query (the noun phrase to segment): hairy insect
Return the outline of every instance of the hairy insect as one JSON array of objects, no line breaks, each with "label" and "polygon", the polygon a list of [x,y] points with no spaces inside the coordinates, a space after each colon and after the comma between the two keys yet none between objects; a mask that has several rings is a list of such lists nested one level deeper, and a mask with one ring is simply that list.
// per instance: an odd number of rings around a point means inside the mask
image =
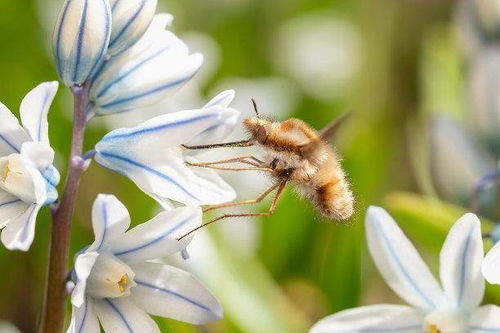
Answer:
[{"label": "hairy insect", "polygon": [[[187,163],[192,166],[235,171],[254,170],[268,172],[274,180],[274,184],[256,199],[217,205],[204,210],[204,212],[221,208],[252,204],[260,202],[272,192],[277,189],[276,195],[268,212],[260,213],[236,214],[225,214],[210,221],[184,235],[181,239],[202,227],[227,218],[255,216],[268,216],[273,214],[285,186],[289,183],[294,184],[298,192],[304,197],[312,202],[320,213],[325,217],[332,220],[346,220],[352,216],[354,209],[354,198],[342,167],[338,155],[328,142],[329,139],[346,116],[337,119],[320,131],[316,131],[300,119],[291,119],[281,122],[274,122],[260,117],[255,103],[252,99],[254,105],[256,116],[244,119],[243,124],[251,136],[248,140],[199,146],[183,146],[187,149],[206,149],[226,147],[243,147],[258,146],[263,149],[265,155],[261,158],[250,155],[223,160],[201,163]],[[222,166],[235,163],[245,166],[233,167]]]}]

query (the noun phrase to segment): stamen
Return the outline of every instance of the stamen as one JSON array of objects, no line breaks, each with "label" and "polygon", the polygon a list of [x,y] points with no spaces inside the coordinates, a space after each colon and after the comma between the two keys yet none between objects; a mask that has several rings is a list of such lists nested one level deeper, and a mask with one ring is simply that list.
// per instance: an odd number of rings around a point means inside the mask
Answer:
[{"label": "stamen", "polygon": [[121,293],[123,293],[125,289],[125,287],[127,284],[127,275],[125,275],[127,274],[123,275],[118,283],[118,286]]},{"label": "stamen", "polygon": [[431,333],[440,333],[441,331],[439,330],[435,324],[427,324],[426,327],[426,332]]}]

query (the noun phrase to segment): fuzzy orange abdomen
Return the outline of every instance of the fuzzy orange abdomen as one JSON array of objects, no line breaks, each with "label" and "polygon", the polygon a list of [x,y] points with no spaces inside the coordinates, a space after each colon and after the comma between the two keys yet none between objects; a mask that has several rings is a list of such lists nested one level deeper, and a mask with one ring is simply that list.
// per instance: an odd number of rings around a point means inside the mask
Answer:
[{"label": "fuzzy orange abdomen", "polygon": [[351,217],[354,211],[354,197],[349,187],[349,183],[343,178],[337,178],[318,187],[315,194],[316,204],[318,209],[322,215],[329,219],[338,220],[345,220]]}]

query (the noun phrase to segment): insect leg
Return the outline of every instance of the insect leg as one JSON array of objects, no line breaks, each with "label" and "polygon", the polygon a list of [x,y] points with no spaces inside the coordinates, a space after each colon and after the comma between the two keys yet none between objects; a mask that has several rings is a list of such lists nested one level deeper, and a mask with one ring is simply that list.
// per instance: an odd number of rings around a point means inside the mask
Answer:
[{"label": "insect leg", "polygon": [[232,142],[213,144],[203,145],[192,146],[186,145],[181,145],[183,148],[191,150],[210,149],[214,148],[233,147],[249,147],[254,145],[254,143],[250,140],[244,140],[240,141]]},{"label": "insect leg", "polygon": [[279,186],[279,184],[275,184],[269,188],[260,195],[255,199],[236,202],[215,205],[206,209],[203,211],[204,213],[213,210],[223,208],[233,207],[236,206],[253,204],[261,202],[263,200],[273,191]]},{"label": "insect leg", "polygon": [[[221,164],[232,163],[237,163],[237,162],[246,164],[251,165],[257,167],[262,167],[264,163],[264,162],[258,159],[252,155],[247,155],[249,156],[244,156],[235,158],[206,162],[192,163],[188,163],[188,165],[201,167],[205,166]],[[251,159],[256,162],[247,161],[247,159]]]},{"label": "insect leg", "polygon": [[233,167],[227,167],[212,165],[201,165],[197,163],[189,163],[188,161],[187,165],[192,166],[206,168],[219,170],[238,171],[262,171],[272,173],[274,172],[274,170],[270,168],[264,167],[245,167],[241,168]]},{"label": "insect leg", "polygon": [[248,217],[265,216],[270,216],[274,214],[275,209],[287,182],[288,181],[284,181],[279,184],[278,190],[271,206],[268,212],[260,213],[235,214],[226,214],[218,217],[210,221],[205,223],[198,227],[193,229],[179,238],[177,239],[180,240],[202,228],[219,221],[228,218]]}]

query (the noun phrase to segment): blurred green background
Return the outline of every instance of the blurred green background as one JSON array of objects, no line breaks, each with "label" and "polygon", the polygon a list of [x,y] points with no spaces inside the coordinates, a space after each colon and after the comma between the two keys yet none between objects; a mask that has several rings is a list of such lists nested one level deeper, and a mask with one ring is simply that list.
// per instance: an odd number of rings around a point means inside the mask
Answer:
[{"label": "blurred green background", "polygon": [[[187,41],[193,50],[205,53],[207,67],[181,97],[166,101],[163,107],[116,119],[94,119],[88,132],[86,146],[89,150],[107,130],[122,123],[133,123],[152,113],[200,106],[220,89],[234,87],[240,99],[237,106],[245,114],[251,114],[250,98],[255,96],[263,115],[280,120],[293,116],[301,118],[318,129],[346,110],[353,110],[353,116],[336,137],[335,142],[357,198],[356,215],[346,226],[329,223],[317,217],[309,203],[301,201],[291,190],[287,191],[274,216],[256,221],[231,221],[200,232],[192,243],[191,259],[184,263],[177,258],[171,259],[199,276],[222,302],[226,313],[224,321],[198,328],[158,317],[163,332],[303,332],[324,315],[359,305],[400,301],[381,280],[366,249],[363,231],[364,213],[368,205],[380,205],[388,209],[415,242],[434,271],[438,265],[438,252],[449,226],[465,211],[475,183],[487,172],[495,171],[499,158],[499,109],[495,103],[481,108],[489,97],[476,97],[474,84],[484,84],[495,97],[500,86],[496,79],[472,80],[483,49],[496,48],[497,30],[472,31],[467,20],[474,20],[460,12],[456,1],[444,0],[314,0],[159,0],[159,10],[175,15],[173,30]],[[62,0],[0,0],[0,100],[16,114],[22,97],[39,82],[57,79],[50,50],[53,23]],[[10,252],[0,247],[0,319],[12,322],[24,332],[34,332],[42,299],[50,224],[46,208],[39,218],[35,241],[29,253]],[[113,193],[127,205],[134,224],[146,221],[158,210],[157,206],[129,181],[94,164],[83,178],[73,223],[71,256],[93,240],[90,218],[91,205],[98,193]],[[62,85],[49,116],[51,142],[57,153],[56,166],[64,174],[71,133],[71,95]],[[481,208],[486,233],[498,219],[498,196],[493,186],[482,197]],[[258,192],[252,173],[229,178],[242,198],[250,198]],[[500,304],[500,288],[489,288],[486,301]],[[443,116],[459,125],[443,125]],[[252,209],[266,210],[267,203]]]}]

